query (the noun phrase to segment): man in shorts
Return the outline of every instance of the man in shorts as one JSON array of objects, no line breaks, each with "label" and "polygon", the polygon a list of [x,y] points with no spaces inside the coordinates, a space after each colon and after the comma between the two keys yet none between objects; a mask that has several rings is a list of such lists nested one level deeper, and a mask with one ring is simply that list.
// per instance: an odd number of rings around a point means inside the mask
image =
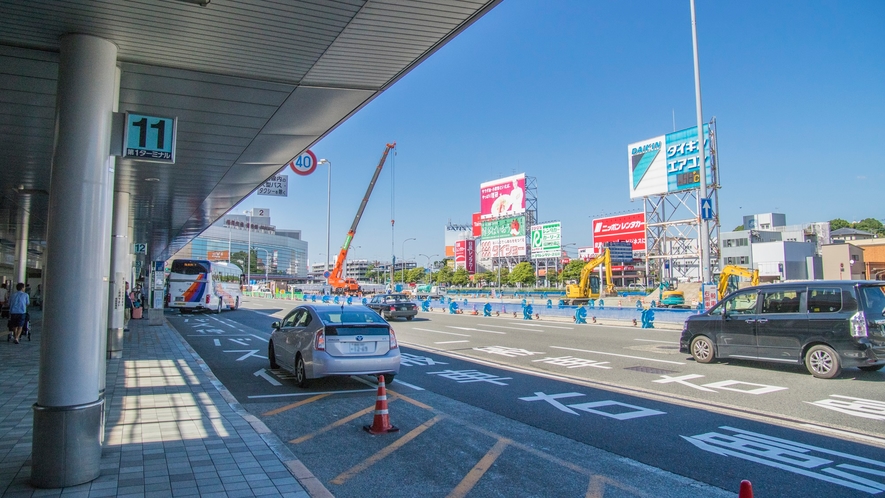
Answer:
[{"label": "man in shorts", "polygon": [[16,292],[9,298],[10,306],[10,323],[14,330],[14,343],[19,345],[19,341],[26,319],[27,307],[30,303],[28,294],[23,291],[25,287],[24,283],[18,283],[16,286]]}]

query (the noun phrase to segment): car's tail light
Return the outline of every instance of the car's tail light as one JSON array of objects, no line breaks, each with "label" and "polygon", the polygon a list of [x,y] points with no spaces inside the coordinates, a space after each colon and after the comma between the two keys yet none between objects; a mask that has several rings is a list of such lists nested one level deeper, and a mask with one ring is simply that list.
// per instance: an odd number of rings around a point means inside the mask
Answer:
[{"label": "car's tail light", "polygon": [[315,336],[314,349],[318,351],[325,351],[325,329],[320,329]]},{"label": "car's tail light", "polygon": [[205,303],[206,301],[206,304],[209,304],[210,302],[210,296],[207,292]]},{"label": "car's tail light", "polygon": [[398,345],[396,337],[393,328],[389,328],[389,348],[390,350],[398,348]]},{"label": "car's tail light", "polygon": [[852,316],[850,320],[851,326],[851,335],[854,337],[867,337],[868,335],[867,322],[863,311],[859,311]]},{"label": "car's tail light", "polygon": [[396,309],[397,308],[393,305],[391,305],[389,309],[391,310],[389,311],[395,311]]}]

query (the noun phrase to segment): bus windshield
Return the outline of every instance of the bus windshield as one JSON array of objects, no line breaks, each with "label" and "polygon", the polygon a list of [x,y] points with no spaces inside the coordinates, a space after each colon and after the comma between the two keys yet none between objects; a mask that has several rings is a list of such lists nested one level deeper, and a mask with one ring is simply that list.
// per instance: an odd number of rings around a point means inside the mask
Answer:
[{"label": "bus windshield", "polygon": [[209,265],[202,261],[186,260],[173,260],[170,271],[172,273],[187,275],[196,275],[204,273],[209,273]]}]

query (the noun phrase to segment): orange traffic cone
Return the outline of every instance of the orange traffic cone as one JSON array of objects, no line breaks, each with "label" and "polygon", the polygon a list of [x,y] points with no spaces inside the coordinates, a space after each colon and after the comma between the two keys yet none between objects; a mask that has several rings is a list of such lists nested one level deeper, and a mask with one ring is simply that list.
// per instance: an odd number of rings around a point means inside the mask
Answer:
[{"label": "orange traffic cone", "polygon": [[385,382],[383,374],[378,376],[379,381],[373,423],[371,426],[364,426],[364,429],[371,434],[380,434],[399,431],[399,429],[391,425],[389,419]]},{"label": "orange traffic cone", "polygon": [[753,498],[752,483],[748,480],[742,480],[740,484],[739,493],[738,498]]}]

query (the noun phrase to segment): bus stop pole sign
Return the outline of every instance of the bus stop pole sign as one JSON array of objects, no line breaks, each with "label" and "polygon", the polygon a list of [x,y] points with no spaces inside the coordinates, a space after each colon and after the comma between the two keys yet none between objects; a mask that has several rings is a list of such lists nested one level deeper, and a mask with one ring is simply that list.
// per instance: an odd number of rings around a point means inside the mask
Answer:
[{"label": "bus stop pole sign", "polygon": [[123,148],[122,157],[147,161],[174,164],[175,160],[177,125],[177,118],[151,116],[133,113],[126,113],[123,134]]}]

